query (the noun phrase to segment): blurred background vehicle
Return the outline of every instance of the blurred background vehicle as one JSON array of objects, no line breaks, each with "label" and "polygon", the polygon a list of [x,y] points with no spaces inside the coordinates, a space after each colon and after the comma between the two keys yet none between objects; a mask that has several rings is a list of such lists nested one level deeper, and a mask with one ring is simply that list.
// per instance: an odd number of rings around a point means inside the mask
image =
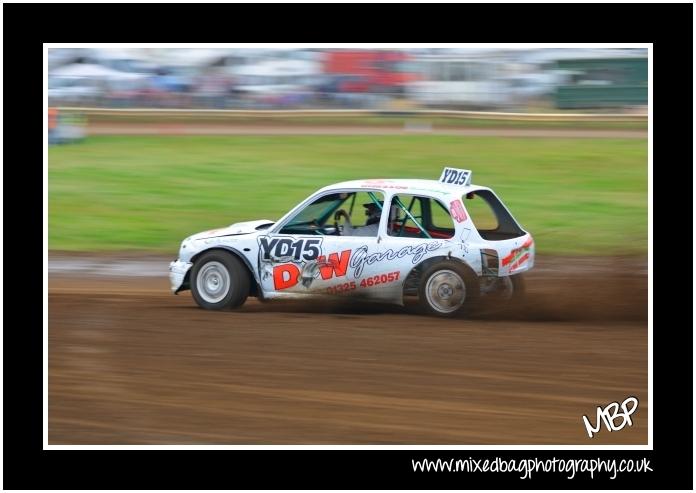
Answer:
[{"label": "blurred background vehicle", "polygon": [[633,108],[647,105],[647,51],[643,49],[260,49],[71,49],[49,49],[49,106],[65,106],[203,108],[231,109],[344,108],[392,109],[397,102],[410,108],[447,108],[451,109],[537,111],[541,108],[550,111],[603,108]]},{"label": "blurred background vehicle", "polygon": [[301,106],[306,103],[313,102],[315,94],[314,90],[318,85],[322,74],[320,64],[310,60],[294,60],[270,59],[241,64],[228,68],[225,73],[232,77],[223,77],[219,86],[222,90],[219,94],[231,96],[222,102],[240,107],[284,108]]}]

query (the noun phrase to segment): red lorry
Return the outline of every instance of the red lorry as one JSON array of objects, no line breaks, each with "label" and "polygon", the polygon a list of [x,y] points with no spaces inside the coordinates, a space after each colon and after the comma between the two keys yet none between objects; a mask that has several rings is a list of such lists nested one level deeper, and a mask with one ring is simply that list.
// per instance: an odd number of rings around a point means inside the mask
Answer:
[{"label": "red lorry", "polygon": [[409,54],[402,51],[382,50],[330,50],[324,53],[323,66],[323,73],[334,77],[337,92],[360,93],[402,93],[406,84],[418,79],[417,74],[407,67],[410,59]]}]

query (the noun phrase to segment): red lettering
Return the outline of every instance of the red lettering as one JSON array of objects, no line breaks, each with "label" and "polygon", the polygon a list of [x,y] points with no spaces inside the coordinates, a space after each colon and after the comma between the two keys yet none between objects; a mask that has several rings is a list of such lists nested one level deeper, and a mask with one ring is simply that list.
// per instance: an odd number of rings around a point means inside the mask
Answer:
[{"label": "red lettering", "polygon": [[325,256],[320,256],[317,261],[319,266],[322,279],[327,280],[333,277],[340,277],[345,276],[348,268],[351,250],[345,250],[340,253],[340,258],[337,253],[331,253],[327,263]]},{"label": "red lettering", "polygon": [[512,250],[510,254],[502,259],[502,266],[506,266],[508,264],[514,259],[516,254],[518,250]]},{"label": "red lettering", "polygon": [[274,266],[273,271],[274,286],[276,290],[280,290],[290,288],[298,283],[300,272],[299,268],[293,264],[282,264],[280,265]]},{"label": "red lettering", "polygon": [[523,254],[517,262],[517,267],[520,267],[523,263],[529,259],[530,254],[528,252],[524,254]]},{"label": "red lettering", "polygon": [[529,255],[528,251],[533,244],[533,240],[530,236],[524,244],[520,247],[512,250],[509,255],[508,255],[502,259],[502,266],[505,266],[515,260],[518,255],[524,253],[515,264],[511,269],[511,270],[518,266],[528,259]]}]

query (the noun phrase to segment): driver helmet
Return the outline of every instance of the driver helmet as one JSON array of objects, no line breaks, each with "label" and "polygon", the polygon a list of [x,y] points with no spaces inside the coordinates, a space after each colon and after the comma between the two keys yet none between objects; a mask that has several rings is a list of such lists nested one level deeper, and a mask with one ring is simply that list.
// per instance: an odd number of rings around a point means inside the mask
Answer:
[{"label": "driver helmet", "polygon": [[379,222],[381,215],[382,209],[381,211],[381,206],[383,206],[383,201],[379,201],[380,207],[378,207],[376,203],[372,202],[366,203],[362,205],[366,209],[365,213],[368,218],[367,224],[376,223],[374,222]]}]

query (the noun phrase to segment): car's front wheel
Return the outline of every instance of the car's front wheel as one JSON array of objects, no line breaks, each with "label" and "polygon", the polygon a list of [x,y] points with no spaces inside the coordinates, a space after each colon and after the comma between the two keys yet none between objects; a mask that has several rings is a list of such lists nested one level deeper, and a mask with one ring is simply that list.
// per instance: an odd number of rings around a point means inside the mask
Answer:
[{"label": "car's front wheel", "polygon": [[454,316],[464,311],[478,299],[480,290],[477,277],[471,269],[461,263],[453,261],[440,261],[426,269],[422,275],[419,288],[419,301],[422,307],[427,313],[444,317]]},{"label": "car's front wheel", "polygon": [[248,297],[250,286],[249,277],[245,267],[240,260],[228,253],[221,251],[212,251],[202,255],[193,265],[191,273],[191,289],[193,297],[197,304],[203,308],[213,310],[217,310],[236,307],[242,305]]}]

